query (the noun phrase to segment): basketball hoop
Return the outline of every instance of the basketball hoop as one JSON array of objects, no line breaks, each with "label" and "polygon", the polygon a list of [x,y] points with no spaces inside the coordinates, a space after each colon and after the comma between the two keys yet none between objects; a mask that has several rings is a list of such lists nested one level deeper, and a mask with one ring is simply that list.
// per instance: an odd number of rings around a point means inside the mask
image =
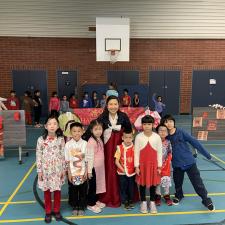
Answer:
[{"label": "basketball hoop", "polygon": [[110,49],[109,48],[108,53],[110,57],[110,63],[113,64],[116,62],[117,62],[118,56],[120,51],[115,49]]}]

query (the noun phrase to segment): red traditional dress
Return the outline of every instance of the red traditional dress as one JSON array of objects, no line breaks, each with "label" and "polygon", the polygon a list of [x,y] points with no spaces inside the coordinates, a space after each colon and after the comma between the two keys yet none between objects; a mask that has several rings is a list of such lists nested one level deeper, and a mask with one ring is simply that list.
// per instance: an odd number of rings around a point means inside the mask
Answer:
[{"label": "red traditional dress", "polygon": [[160,182],[160,177],[157,171],[157,167],[162,167],[162,143],[161,139],[158,134],[152,132],[151,136],[149,137],[144,134],[144,132],[142,132],[136,136],[135,141],[135,167],[139,167],[140,169],[140,175],[136,177],[136,181],[139,185],[149,187],[158,185]]},{"label": "red traditional dress", "polygon": [[117,168],[115,164],[115,160],[114,157],[117,145],[120,145],[122,142],[122,137],[123,129],[126,128],[131,128],[131,124],[128,117],[125,113],[119,111],[114,119],[110,117],[110,113],[103,113],[98,119],[102,124],[103,122],[104,134],[104,144],[105,164],[106,186],[106,192],[102,194],[100,194],[99,199],[100,201],[105,203],[107,206],[112,207],[119,207],[121,203],[120,196],[119,186],[119,182],[117,174]]}]

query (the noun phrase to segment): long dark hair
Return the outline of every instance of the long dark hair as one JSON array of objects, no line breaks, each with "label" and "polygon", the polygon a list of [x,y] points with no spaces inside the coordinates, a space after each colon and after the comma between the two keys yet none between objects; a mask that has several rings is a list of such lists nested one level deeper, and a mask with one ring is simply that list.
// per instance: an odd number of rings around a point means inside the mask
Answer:
[{"label": "long dark hair", "polygon": [[[109,102],[109,101],[114,99],[118,101],[119,106],[120,106],[120,102],[119,98],[113,95],[112,95],[107,98],[105,107],[103,113],[106,113],[108,115],[109,112],[107,107]],[[120,111],[120,109],[117,110]]]},{"label": "long dark hair", "polygon": [[[57,117],[53,115],[50,115],[50,117],[49,115],[45,121],[45,126],[47,124],[49,120],[54,119],[57,121],[57,122],[59,126],[59,121]],[[59,127],[56,131],[56,134],[57,138],[60,137],[64,136],[63,135],[63,133],[61,129]],[[48,134],[48,131],[45,127],[44,132],[42,136],[44,140],[47,138]]]},{"label": "long dark hair", "polygon": [[[83,134],[82,139],[86,140],[86,141],[90,140],[88,139],[92,137],[93,139],[94,137],[94,139],[98,144],[98,142],[97,138],[93,135],[93,129],[94,127],[99,125],[102,126],[103,129],[103,124],[96,119],[94,120],[92,120],[89,125],[85,133]],[[103,133],[101,136],[102,142],[103,140]]]}]

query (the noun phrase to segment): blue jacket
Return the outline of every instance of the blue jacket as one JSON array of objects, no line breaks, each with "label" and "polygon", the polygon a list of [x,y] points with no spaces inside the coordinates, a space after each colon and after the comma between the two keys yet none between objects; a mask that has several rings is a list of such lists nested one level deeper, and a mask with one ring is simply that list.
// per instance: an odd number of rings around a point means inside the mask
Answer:
[{"label": "blue jacket", "polygon": [[172,135],[168,135],[168,140],[170,140],[172,147],[172,164],[173,168],[179,167],[180,168],[184,170],[187,169],[193,165],[196,161],[188,144],[188,143],[196,149],[204,156],[208,159],[211,159],[211,156],[200,143],[200,142],[193,137],[185,131],[181,129],[177,128],[174,134]]}]

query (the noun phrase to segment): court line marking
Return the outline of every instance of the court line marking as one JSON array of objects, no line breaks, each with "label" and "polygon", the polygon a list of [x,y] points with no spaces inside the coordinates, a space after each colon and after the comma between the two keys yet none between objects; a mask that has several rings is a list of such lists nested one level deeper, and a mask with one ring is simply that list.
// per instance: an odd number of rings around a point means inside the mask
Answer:
[{"label": "court line marking", "polygon": [[8,206],[9,204],[15,196],[19,190],[22,186],[23,184],[31,173],[34,168],[36,165],[36,163],[34,163],[30,168],[23,178],[17,186],[16,188],[8,199],[6,203],[5,203],[0,211],[0,218]]},{"label": "court line marking", "polygon": [[[9,202],[0,202],[0,205],[8,204],[11,205],[28,204],[33,204],[38,203],[34,200],[28,200],[26,201],[17,201],[11,202],[13,201]],[[208,193],[208,196],[225,196],[225,192],[219,192],[217,193]],[[196,197],[199,195],[195,194],[184,194],[185,197]],[[65,202],[69,200],[67,199],[61,199],[61,202]],[[173,196],[175,195],[170,195]],[[148,195],[147,197],[149,197]]]},{"label": "court line marking", "polygon": [[[168,216],[177,215],[182,215],[201,214],[205,214],[220,213],[224,213],[225,211],[225,209],[220,209],[222,210],[216,210],[212,212],[213,211],[203,210],[188,211],[178,212],[160,212],[156,214],[149,214],[151,213],[145,214],[138,213],[136,214],[113,214],[111,215],[85,216],[80,217],[76,216],[68,216],[64,218],[72,220],[85,219],[99,219],[112,218],[131,217],[144,217],[157,216],[161,216],[170,215]],[[29,219],[23,219],[5,220],[0,220],[0,223],[18,223],[27,222],[44,221],[44,218],[31,218]]]},{"label": "court line marking", "polygon": [[220,158],[217,156],[213,154],[211,154],[211,156],[220,162],[224,164],[225,164],[225,161]]}]

